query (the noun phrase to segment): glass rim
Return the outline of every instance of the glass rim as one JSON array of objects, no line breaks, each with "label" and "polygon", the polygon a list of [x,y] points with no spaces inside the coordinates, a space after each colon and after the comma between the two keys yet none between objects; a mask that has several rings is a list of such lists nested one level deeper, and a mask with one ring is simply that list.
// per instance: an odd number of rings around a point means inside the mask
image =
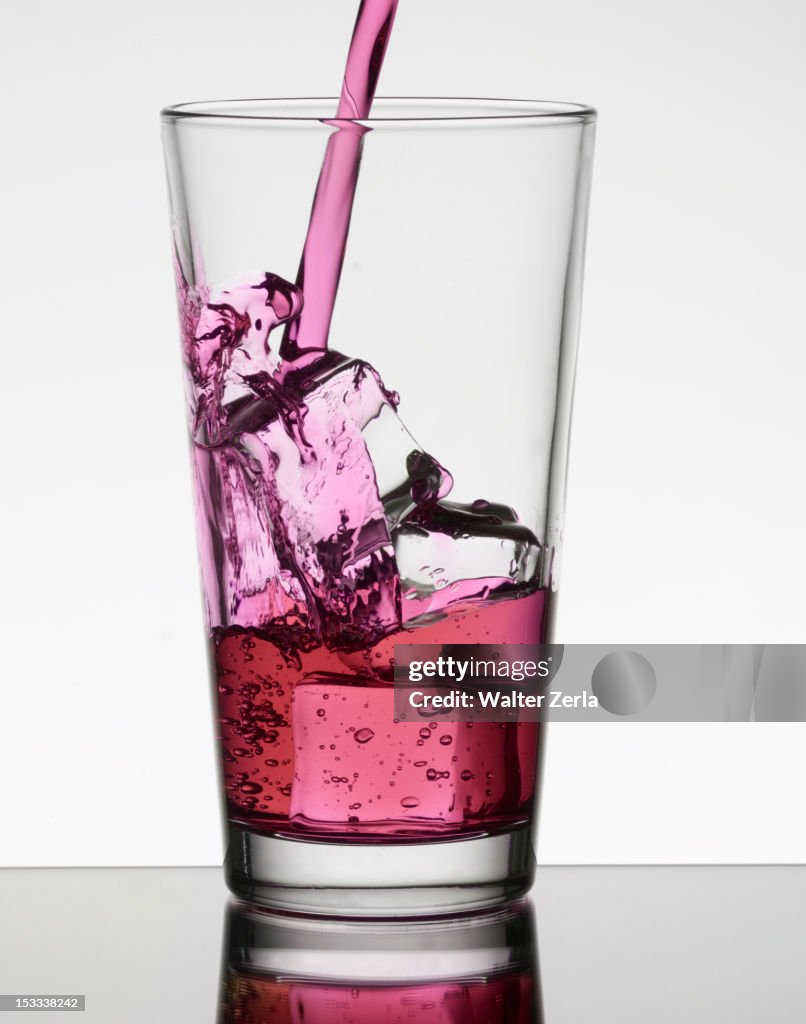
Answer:
[{"label": "glass rim", "polygon": [[[277,97],[234,100],[219,100],[188,102],[166,106],[159,114],[166,123],[255,123],[278,127],[293,125],[323,125],[331,127],[350,123],[373,127],[436,125],[445,127],[490,126],[515,123],[539,125],[582,124],[594,122],[598,112],[591,106],[574,102],[478,97],[384,96],[375,99],[372,116],[365,118],[336,118],[335,113],[339,97]],[[413,106],[418,113],[410,113]]]}]

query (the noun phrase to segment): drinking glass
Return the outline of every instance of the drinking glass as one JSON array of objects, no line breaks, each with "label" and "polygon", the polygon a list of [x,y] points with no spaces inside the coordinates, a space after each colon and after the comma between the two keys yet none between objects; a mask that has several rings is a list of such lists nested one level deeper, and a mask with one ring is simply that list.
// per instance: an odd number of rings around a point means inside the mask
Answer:
[{"label": "drinking glass", "polygon": [[[543,727],[532,721],[427,723],[394,720],[392,679],[396,644],[540,644],[551,640],[562,539],[566,468],[596,112],[574,104],[503,100],[378,99],[368,120],[335,119],[336,99],[197,103],[168,108],[162,114],[191,441],[199,553],[219,731],[229,886],[242,897],[291,909],[345,914],[438,913],[487,907],[526,891],[532,880]],[[322,217],[300,263],[314,196],[339,187],[332,156],[338,146],[361,158],[356,189],[339,208],[351,227],[344,252]],[[321,283],[329,273],[339,292],[334,309],[321,306]],[[327,348],[304,341],[325,334]]]}]

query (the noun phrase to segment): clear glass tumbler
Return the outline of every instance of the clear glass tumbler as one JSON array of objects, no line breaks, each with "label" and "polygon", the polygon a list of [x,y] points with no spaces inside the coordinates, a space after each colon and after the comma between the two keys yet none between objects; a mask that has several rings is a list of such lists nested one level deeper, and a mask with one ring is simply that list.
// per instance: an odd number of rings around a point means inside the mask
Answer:
[{"label": "clear glass tumbler", "polygon": [[[334,120],[335,99],[205,102],[162,111],[195,487],[198,539],[217,710],[228,836],[227,877],[235,893],[279,907],[347,914],[434,913],[487,907],[527,890],[534,868],[533,831],[540,762],[537,722],[421,724],[394,720],[392,677],[395,644],[547,643],[557,585],[595,115],[589,108],[564,103],[446,99],[378,99],[369,121]],[[340,180],[338,159],[347,153],[351,172]],[[325,204],[341,188],[342,204]]]}]

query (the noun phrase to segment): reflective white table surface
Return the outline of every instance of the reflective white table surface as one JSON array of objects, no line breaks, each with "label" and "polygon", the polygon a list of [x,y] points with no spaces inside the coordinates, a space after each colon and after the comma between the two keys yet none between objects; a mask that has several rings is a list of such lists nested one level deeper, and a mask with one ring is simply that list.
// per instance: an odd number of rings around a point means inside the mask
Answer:
[{"label": "reflective white table surface", "polygon": [[[540,867],[532,898],[536,934],[530,980],[539,996],[524,1019],[543,1020],[548,1024],[680,1022],[801,1023],[806,1011],[806,867]],[[222,1008],[222,976],[232,955],[226,924],[229,902],[220,870],[211,868],[0,869],[0,994],[86,994],[86,1009],[82,1014],[57,1011],[0,1011],[0,1024],[67,1019],[108,1024],[198,1024],[260,1020]],[[314,928],[309,938],[277,942],[270,955],[288,955],[288,945],[311,945],[292,954],[312,972],[358,997],[349,956]],[[394,951],[394,934],[357,963],[380,980],[407,977],[418,940],[408,940],[405,955]],[[463,1021],[454,1009],[408,1000],[406,1022]],[[340,1002],[327,1018],[335,1024],[373,1022],[366,997],[361,1014]],[[265,1021],[292,1022],[303,1018],[287,1004],[265,1012]],[[440,975],[436,953],[421,959],[426,971]],[[473,921],[466,921],[451,932],[460,946]],[[506,1018],[480,1016],[473,1023]],[[376,1024],[396,1024],[391,1016]]]}]

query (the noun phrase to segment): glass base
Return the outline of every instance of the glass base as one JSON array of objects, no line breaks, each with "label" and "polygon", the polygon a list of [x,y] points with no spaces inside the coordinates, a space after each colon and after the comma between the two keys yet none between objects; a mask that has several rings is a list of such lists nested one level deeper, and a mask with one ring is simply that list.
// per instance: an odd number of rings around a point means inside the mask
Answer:
[{"label": "glass base", "polygon": [[529,826],[500,835],[448,842],[379,845],[317,842],[254,834],[231,822],[225,867],[228,886],[236,895],[255,903],[291,911],[349,917],[432,916],[474,911],[492,907],[528,892],[534,877],[535,859]]}]

